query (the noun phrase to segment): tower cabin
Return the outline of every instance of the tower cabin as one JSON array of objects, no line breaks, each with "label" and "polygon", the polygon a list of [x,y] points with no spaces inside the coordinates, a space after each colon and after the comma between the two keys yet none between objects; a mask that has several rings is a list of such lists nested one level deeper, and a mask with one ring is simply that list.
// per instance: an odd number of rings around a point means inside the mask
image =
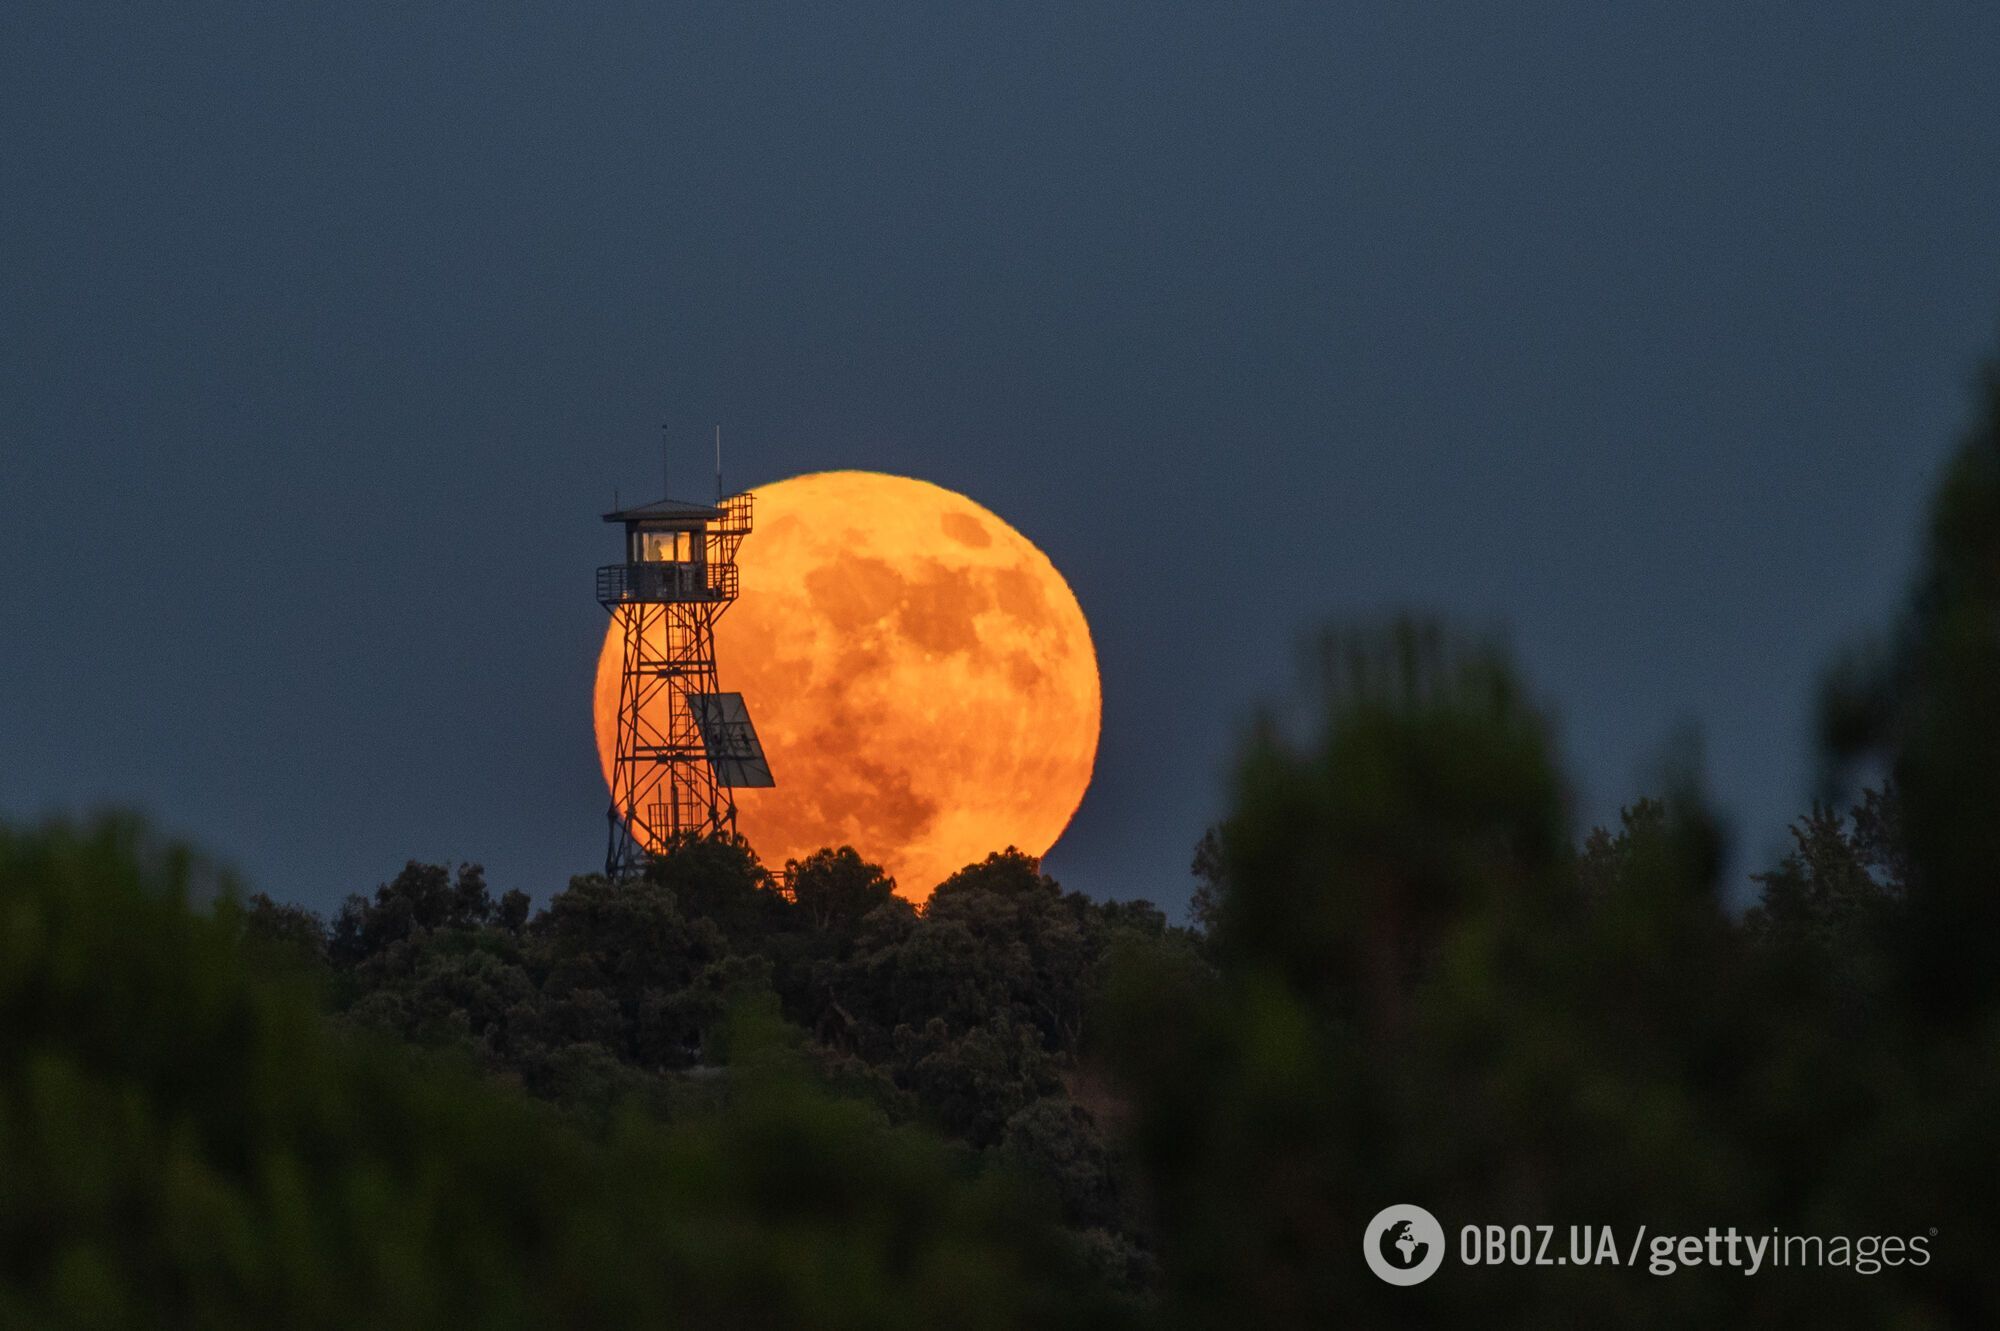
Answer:
[{"label": "tower cabin", "polygon": [[730,601],[736,596],[736,570],[729,552],[712,548],[715,538],[731,526],[727,500],[719,507],[665,499],[658,502],[605,514],[604,521],[625,527],[625,563],[601,567],[598,572],[598,598],[604,605]]}]

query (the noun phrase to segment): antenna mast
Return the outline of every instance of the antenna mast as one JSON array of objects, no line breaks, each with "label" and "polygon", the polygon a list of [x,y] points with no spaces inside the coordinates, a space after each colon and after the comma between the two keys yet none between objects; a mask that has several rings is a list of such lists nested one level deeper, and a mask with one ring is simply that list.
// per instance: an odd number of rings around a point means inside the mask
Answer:
[{"label": "antenna mast", "polygon": [[719,503],[723,496],[721,427],[718,423],[715,427],[715,467],[716,497]]}]

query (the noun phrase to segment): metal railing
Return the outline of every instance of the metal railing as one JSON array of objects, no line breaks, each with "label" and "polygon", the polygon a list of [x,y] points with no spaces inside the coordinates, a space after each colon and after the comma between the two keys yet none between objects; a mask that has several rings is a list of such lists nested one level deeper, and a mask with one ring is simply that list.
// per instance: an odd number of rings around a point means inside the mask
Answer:
[{"label": "metal railing", "polygon": [[734,563],[657,562],[601,566],[596,575],[597,598],[601,604],[684,602],[734,600],[738,591],[738,571]]}]

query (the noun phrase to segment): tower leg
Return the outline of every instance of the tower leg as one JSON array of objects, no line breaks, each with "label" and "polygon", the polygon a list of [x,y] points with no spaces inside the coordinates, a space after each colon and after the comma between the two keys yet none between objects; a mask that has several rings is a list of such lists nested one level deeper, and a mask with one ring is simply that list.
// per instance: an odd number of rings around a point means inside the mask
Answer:
[{"label": "tower leg", "polygon": [[624,839],[624,827],[615,803],[607,811],[608,833],[606,858],[604,871],[606,878],[615,881],[621,877],[624,867],[621,843]]}]

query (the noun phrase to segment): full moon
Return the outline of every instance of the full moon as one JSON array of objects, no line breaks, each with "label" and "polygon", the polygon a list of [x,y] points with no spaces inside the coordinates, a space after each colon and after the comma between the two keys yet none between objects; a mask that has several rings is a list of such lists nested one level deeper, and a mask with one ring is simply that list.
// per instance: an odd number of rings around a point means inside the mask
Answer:
[{"label": "full moon", "polygon": [[[741,596],[716,624],[716,657],[723,689],[743,692],[778,785],[736,791],[739,829],[773,868],[825,846],[850,845],[894,875],[900,894],[920,902],[950,873],[1008,845],[1041,856],[1063,832],[1089,784],[1100,730],[1101,686],[1088,625],[1073,592],[1045,554],[1001,518],[960,494],[920,480],[845,470],[797,477],[755,490],[754,529],[739,549]],[[594,728],[608,786],[618,689],[618,638],[608,628],[596,675]]]}]

